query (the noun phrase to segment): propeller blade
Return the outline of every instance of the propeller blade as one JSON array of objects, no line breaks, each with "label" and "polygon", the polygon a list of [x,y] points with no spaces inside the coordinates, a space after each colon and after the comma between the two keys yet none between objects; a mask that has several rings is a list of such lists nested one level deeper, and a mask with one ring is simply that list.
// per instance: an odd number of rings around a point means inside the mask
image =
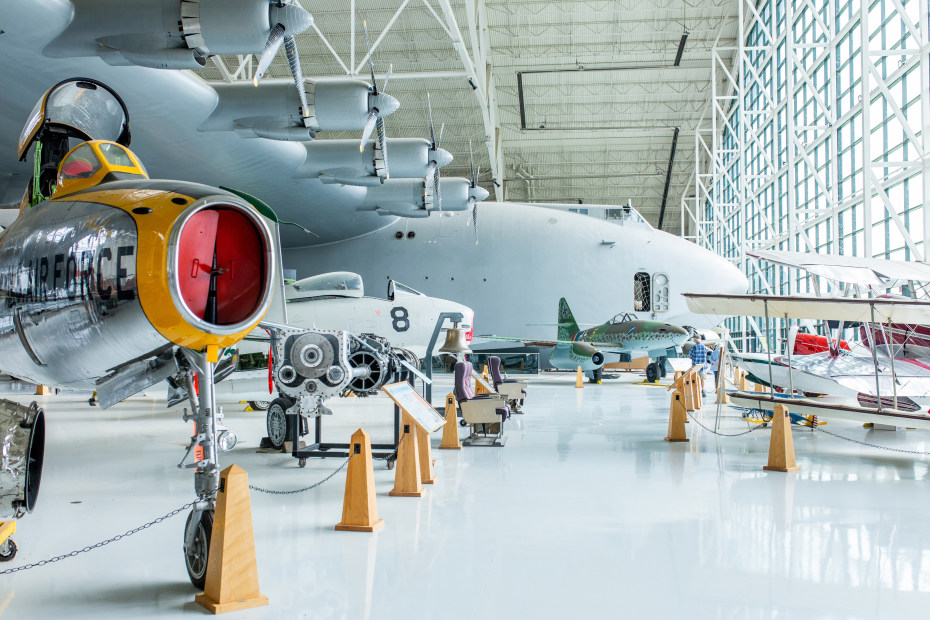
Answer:
[{"label": "propeller blade", "polygon": [[360,152],[364,151],[364,146],[369,139],[375,127],[378,118],[378,114],[376,110],[371,110],[368,115],[363,131],[363,133],[360,144]]},{"label": "propeller blade", "polygon": [[389,64],[389,69],[385,77],[381,90],[382,93],[386,91],[388,83],[392,75],[393,69],[393,64]]},{"label": "propeller blade", "polygon": [[309,113],[304,81],[299,57],[294,36],[285,36],[284,41],[287,58],[298,93],[301,105],[300,114],[306,127],[309,123]]},{"label": "propeller blade", "polygon": [[438,208],[440,215],[442,215],[441,195],[440,182],[440,173],[439,168],[440,167],[436,166],[433,171],[433,177],[435,197],[436,204]]},{"label": "propeller blade", "polygon": [[388,165],[385,126],[384,121],[382,117],[378,116],[376,122],[377,135],[378,145],[382,153],[382,158],[384,163],[386,179],[390,178]]},{"label": "propeller blade", "polygon": [[469,142],[470,162],[470,166],[471,186],[473,189],[476,185],[476,176],[474,164],[474,159],[471,140]]},{"label": "propeller blade", "polygon": [[257,87],[284,41],[284,37],[285,27],[279,23],[273,27],[260,58],[258,66],[253,78],[253,85]]},{"label": "propeller blade", "polygon": [[477,213],[477,202],[474,197],[470,197],[468,202],[472,209],[472,217],[474,232],[475,240],[475,244],[478,244]]},{"label": "propeller blade", "polygon": [[367,20],[363,20],[363,27],[364,31],[368,58],[369,60],[373,95],[377,95],[378,91],[375,76],[375,72],[371,49],[370,41],[367,26]]},{"label": "propeller blade", "polygon": [[430,131],[431,149],[437,149],[437,142],[434,130],[433,116],[432,115],[430,94],[431,93],[427,92],[428,115]]},{"label": "propeller blade", "polygon": [[444,130],[444,123],[443,123],[440,130],[438,140],[436,144],[436,148],[440,148],[439,147],[441,143],[442,137]]},{"label": "propeller blade", "polygon": [[425,180],[425,190],[428,192],[432,191],[435,187],[435,180],[434,173],[437,169],[437,165],[435,161],[431,161],[428,165]]}]

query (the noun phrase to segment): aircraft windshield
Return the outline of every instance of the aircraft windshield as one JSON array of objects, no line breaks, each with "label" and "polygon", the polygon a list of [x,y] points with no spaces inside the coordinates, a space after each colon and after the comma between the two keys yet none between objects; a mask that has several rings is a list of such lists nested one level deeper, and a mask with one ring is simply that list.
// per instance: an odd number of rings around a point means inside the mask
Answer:
[{"label": "aircraft windshield", "polygon": [[59,169],[59,185],[64,181],[76,179],[81,179],[88,178],[94,175],[102,166],[99,160],[91,147],[87,144],[83,144],[73,150],[65,159],[62,163]]}]

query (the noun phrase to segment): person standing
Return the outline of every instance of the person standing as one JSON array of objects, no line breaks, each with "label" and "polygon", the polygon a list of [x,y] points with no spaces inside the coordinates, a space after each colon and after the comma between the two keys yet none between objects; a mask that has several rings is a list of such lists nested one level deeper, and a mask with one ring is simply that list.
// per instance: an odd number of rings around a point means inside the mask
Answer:
[{"label": "person standing", "polygon": [[718,376],[720,365],[720,349],[722,345],[718,344],[712,348],[709,360],[712,371],[713,369],[714,379],[714,389],[718,390]]},{"label": "person standing", "polygon": [[700,376],[702,396],[706,396],[706,392],[704,389],[704,380],[703,375],[705,366],[707,362],[707,349],[701,341],[702,340],[696,334],[693,338],[693,344],[689,352],[689,356],[693,367],[695,366],[699,369],[697,371]]}]

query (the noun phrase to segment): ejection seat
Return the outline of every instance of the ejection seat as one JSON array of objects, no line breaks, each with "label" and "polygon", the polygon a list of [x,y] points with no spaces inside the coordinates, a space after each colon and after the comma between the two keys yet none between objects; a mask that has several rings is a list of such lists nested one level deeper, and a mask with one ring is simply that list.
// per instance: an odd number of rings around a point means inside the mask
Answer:
[{"label": "ejection seat", "polygon": [[503,377],[501,371],[501,359],[495,355],[488,358],[488,366],[494,388],[496,392],[505,397],[514,413],[522,413],[521,409],[526,395],[526,389],[527,385],[525,381]]},{"label": "ejection seat", "polygon": [[468,362],[456,362],[454,372],[454,393],[462,413],[462,425],[472,427],[471,435],[463,441],[463,445],[503,446],[506,441],[503,436],[503,422],[510,417],[510,409],[504,397],[498,394],[486,394],[476,395],[470,384],[470,379],[472,375],[472,364]]}]

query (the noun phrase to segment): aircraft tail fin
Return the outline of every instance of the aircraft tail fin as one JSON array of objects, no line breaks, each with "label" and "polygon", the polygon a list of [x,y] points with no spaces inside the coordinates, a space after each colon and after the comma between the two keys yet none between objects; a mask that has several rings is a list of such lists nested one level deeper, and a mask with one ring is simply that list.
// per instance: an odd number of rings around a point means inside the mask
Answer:
[{"label": "aircraft tail fin", "polygon": [[558,329],[557,339],[564,341],[571,340],[574,335],[580,330],[565,298],[561,298],[559,304]]}]

